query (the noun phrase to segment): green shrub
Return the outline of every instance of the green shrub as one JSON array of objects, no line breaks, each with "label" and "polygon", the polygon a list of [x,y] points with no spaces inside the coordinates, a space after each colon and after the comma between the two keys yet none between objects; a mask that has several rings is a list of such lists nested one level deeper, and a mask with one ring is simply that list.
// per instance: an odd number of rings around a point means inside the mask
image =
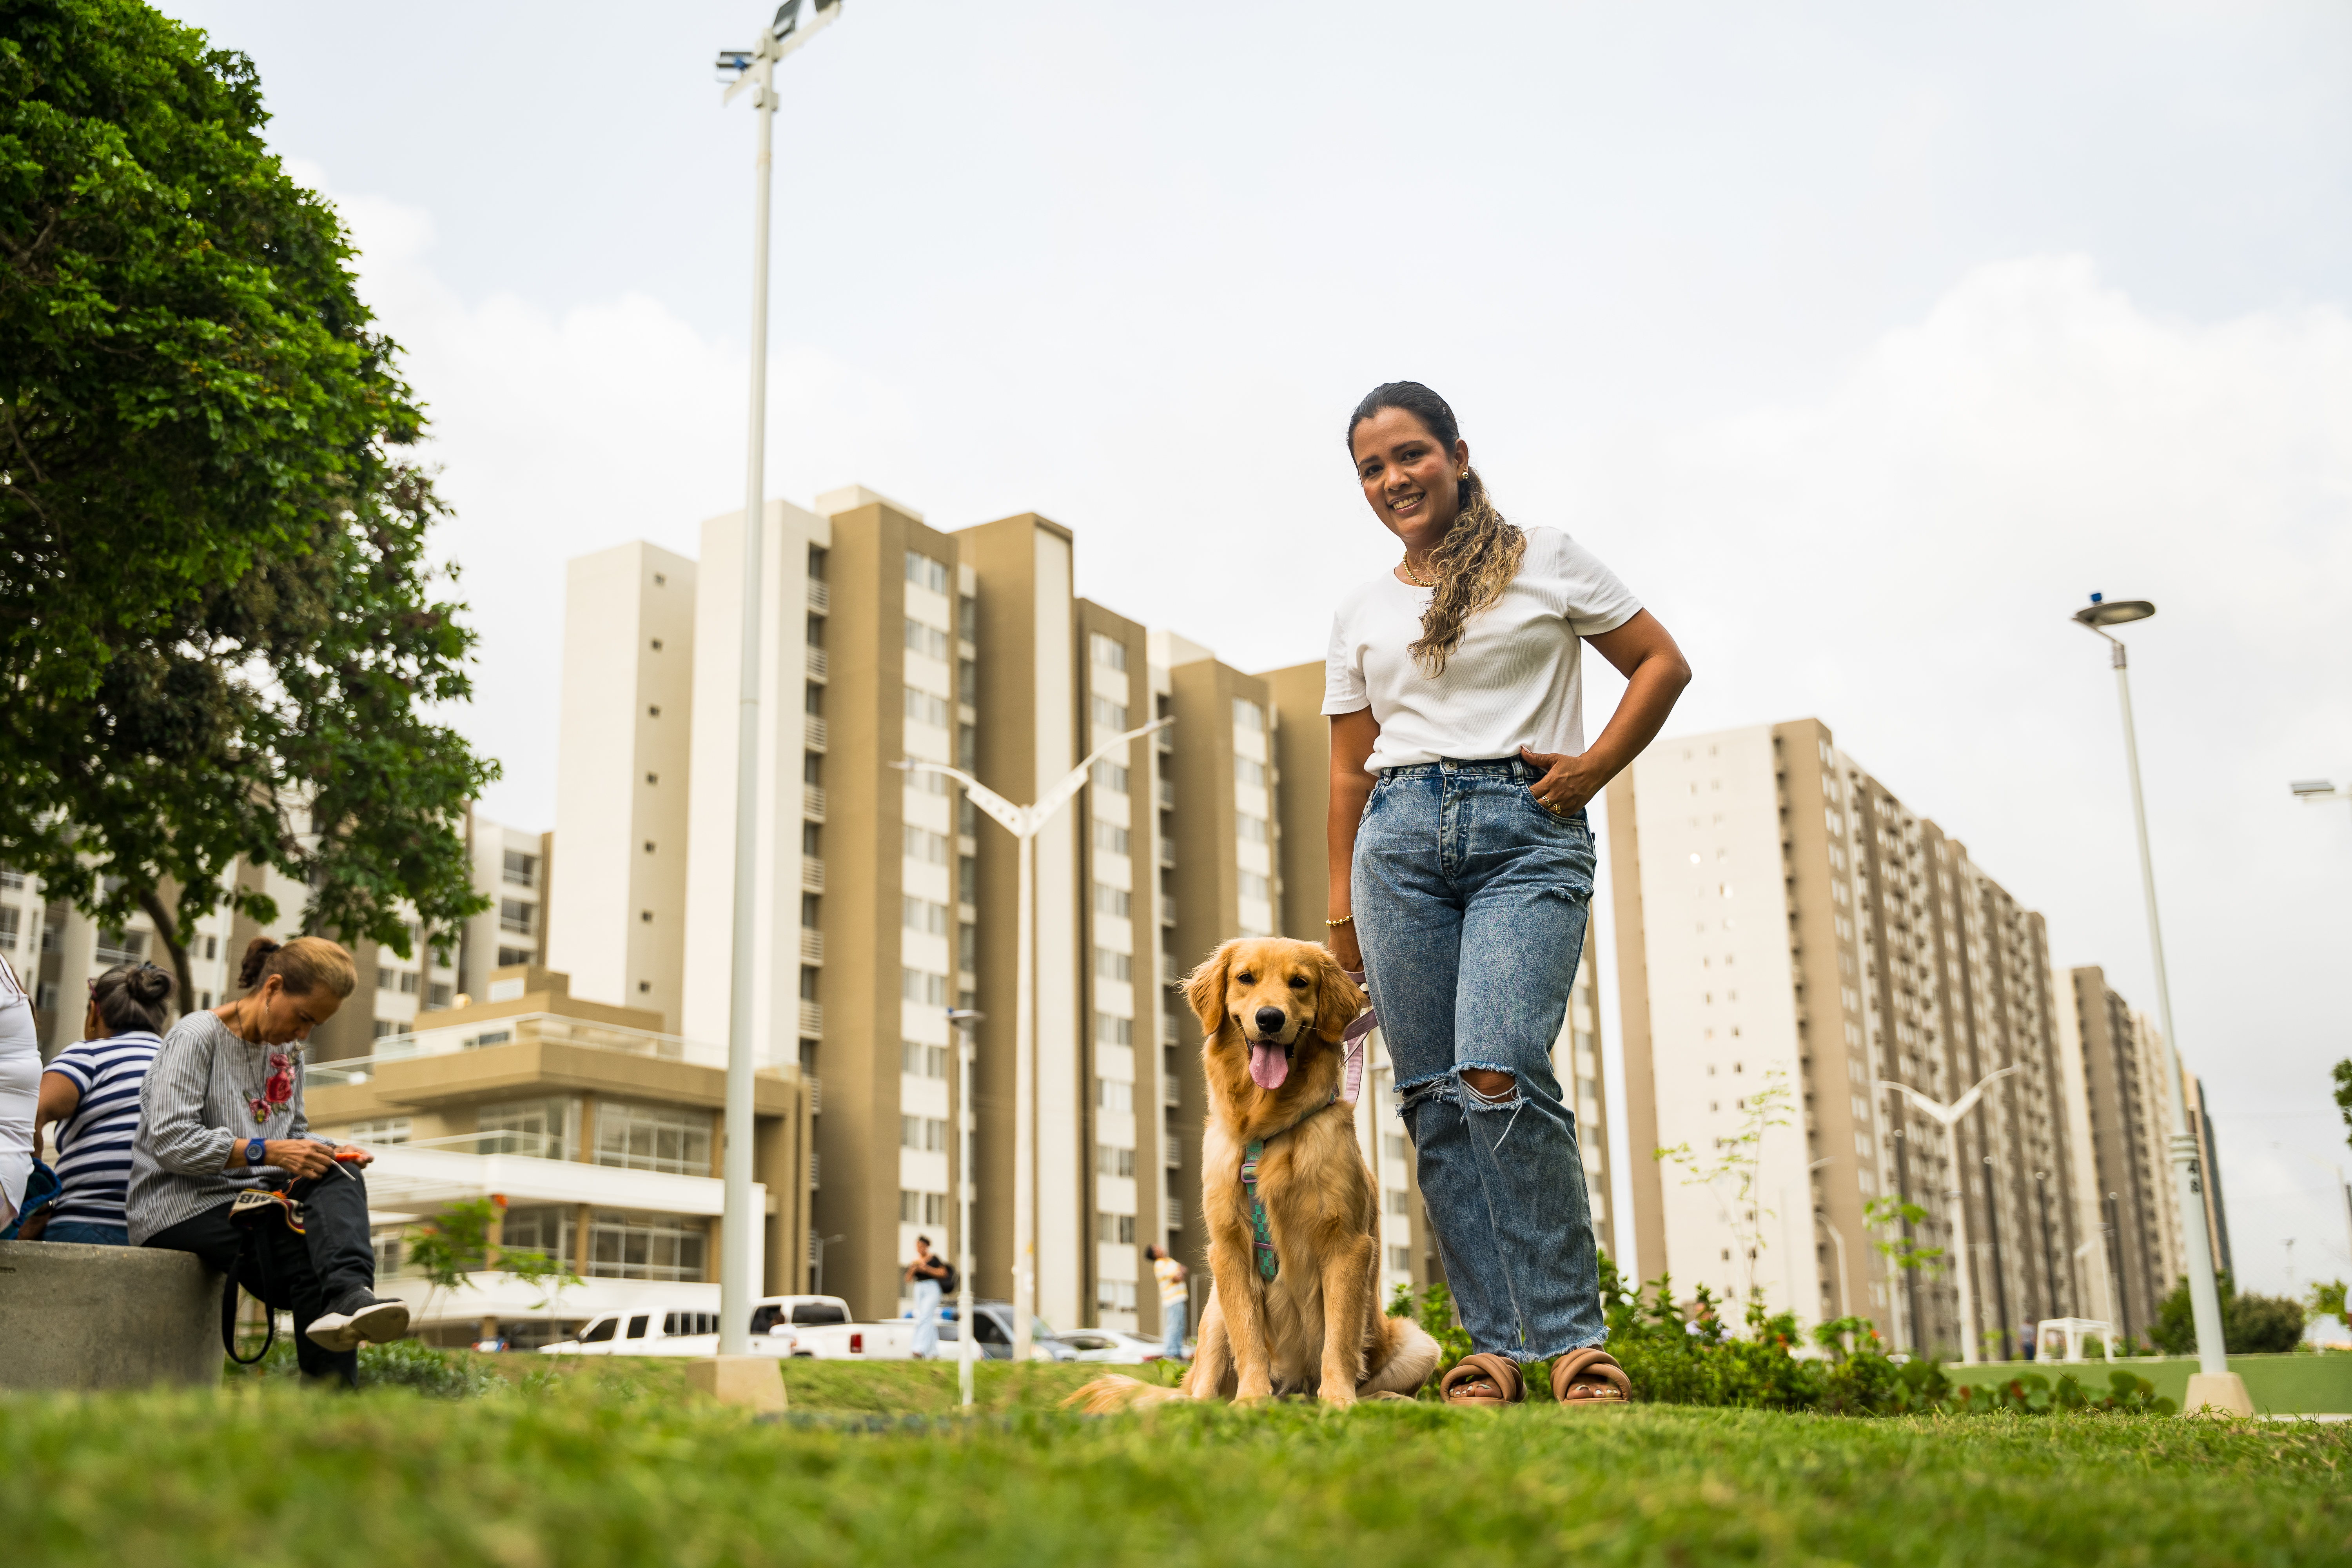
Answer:
[{"label": "green shrub", "polygon": [[[2304,1305],[2291,1299],[2237,1293],[2229,1271],[2221,1271],[2216,1278],[2221,1310],[2225,1352],[2231,1354],[2291,1352],[2301,1341],[2305,1322]],[[2171,1354],[2185,1355],[2197,1352],[2193,1310],[2185,1277],[2158,1306],[2158,1320],[2148,1335],[2158,1347]]]},{"label": "green shrub", "polygon": [[2171,1399],[2156,1396],[2153,1384],[2127,1371],[2116,1370],[2109,1374],[2110,1393],[2095,1401],[2073,1373],[2060,1373],[2054,1382],[2039,1373],[2027,1373],[1997,1385],[1965,1385],[1950,1395],[1950,1407],[1958,1411],[2006,1410],[2024,1414],[2096,1411],[2171,1415],[2177,1408]]},{"label": "green shrub", "polygon": [[[438,1351],[411,1338],[388,1344],[363,1344],[359,1348],[357,1375],[360,1387],[404,1387],[430,1397],[472,1398],[505,1386],[505,1380],[469,1352]],[[290,1330],[282,1325],[278,1337],[262,1361],[250,1366],[228,1361],[224,1371],[228,1379],[294,1380],[299,1377],[299,1363]]]}]

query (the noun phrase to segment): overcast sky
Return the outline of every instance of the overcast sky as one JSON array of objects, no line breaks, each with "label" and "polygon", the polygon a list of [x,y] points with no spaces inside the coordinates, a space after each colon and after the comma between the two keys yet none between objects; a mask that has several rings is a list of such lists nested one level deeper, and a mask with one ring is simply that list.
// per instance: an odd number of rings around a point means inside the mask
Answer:
[{"label": "overcast sky", "polygon": [[[1351,486],[1340,437],[1348,407],[1379,380],[1424,379],[1447,395],[1506,513],[1568,529],[1612,563],[1680,638],[1697,669],[1675,732],[1810,715],[2048,921],[2058,964],[2098,963],[2136,1005],[2155,1005],[2113,691],[2103,648],[2064,618],[2094,589],[2163,607],[2130,641],[2180,1042],[2217,1104],[2239,1272],[2262,1289],[2296,1283],[2352,1272],[2327,1065],[2347,1056],[2352,809],[2298,807],[2289,778],[2352,778],[2352,665],[2342,604],[2352,574],[2352,13],[2337,4],[1857,5],[1286,5],[1249,7],[852,0],[844,21],[782,68],[770,492],[794,500],[862,481],[950,528],[1034,508],[1076,530],[1081,591],[1255,669],[1318,657],[1335,595],[1394,553]],[[562,559],[638,536],[692,552],[700,519],[740,505],[752,120],[719,103],[709,57],[752,36],[760,4],[335,6],[219,0],[176,9],[259,63],[278,151],[340,203],[364,252],[363,280],[427,405],[483,656],[470,731],[507,768],[486,809],[530,828],[552,822]]]}]

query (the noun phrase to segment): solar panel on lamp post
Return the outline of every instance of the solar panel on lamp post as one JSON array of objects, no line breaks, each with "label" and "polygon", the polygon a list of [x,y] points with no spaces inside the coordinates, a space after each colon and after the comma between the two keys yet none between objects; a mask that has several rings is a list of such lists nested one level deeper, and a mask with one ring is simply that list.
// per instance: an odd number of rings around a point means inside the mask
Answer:
[{"label": "solar panel on lamp post", "polygon": [[798,22],[803,0],[783,0],[753,48],[720,51],[716,65],[729,101],[749,89],[756,117],[751,376],[743,543],[730,1023],[723,1121],[719,1356],[750,1354],[751,1237],[760,1220],[751,1200],[753,1133],[754,1001],[759,963],[756,942],[762,566],[770,238],[774,66],[840,16],[842,0],[818,0],[814,19],[804,27]]},{"label": "solar panel on lamp post", "polygon": [[2152,617],[2157,607],[2144,600],[2108,601],[2096,593],[2072,618],[2110,643],[2116,680],[2159,1016],[2167,1056],[2165,1081],[2172,1124],[2171,1154],[2200,1371],[2190,1378],[2181,1406],[2188,1413],[2209,1407],[2242,1416],[2254,1413],[2242,1378],[2228,1369],[2224,1331],[2203,1201],[2198,1144],[2188,1120],[2185,1086],[2172,1014],[2130,698],[2126,647],[2105,628]]}]

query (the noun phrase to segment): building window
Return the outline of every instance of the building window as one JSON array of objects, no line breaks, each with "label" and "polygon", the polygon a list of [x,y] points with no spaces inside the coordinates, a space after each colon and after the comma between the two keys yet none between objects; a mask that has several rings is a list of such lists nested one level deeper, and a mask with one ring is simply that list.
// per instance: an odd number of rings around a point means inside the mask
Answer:
[{"label": "building window", "polygon": [[910,968],[902,968],[902,998],[905,1002],[942,1008],[947,1005],[949,984],[945,976]]},{"label": "building window", "polygon": [[965,706],[977,708],[977,674],[975,661],[966,659],[959,662],[957,682],[958,700]]},{"label": "building window", "polygon": [[1409,1191],[1402,1189],[1388,1189],[1385,1194],[1385,1212],[1395,1216],[1409,1216]]},{"label": "building window", "polygon": [[1097,1108],[1106,1111],[1133,1112],[1133,1084],[1125,1081],[1105,1079],[1097,1080]]},{"label": "building window", "polygon": [[477,1111],[477,1129],[483,1136],[477,1140],[474,1152],[484,1154],[508,1153],[558,1160],[567,1159],[577,1136],[578,1102],[568,1096],[482,1106]]},{"label": "building window", "polygon": [[1128,890],[1097,882],[1094,886],[1094,909],[1097,913],[1121,919],[1129,919],[1130,895]]},{"label": "building window", "polygon": [[688,1216],[622,1210],[592,1210],[588,1277],[685,1281],[704,1279],[708,1230],[704,1222]]},{"label": "building window", "polygon": [[1251,758],[1237,756],[1235,760],[1235,777],[1238,784],[1263,789],[1268,782],[1265,764]]},{"label": "building window", "polygon": [[1114,731],[1124,731],[1128,727],[1128,707],[1096,694],[1091,700],[1091,718],[1097,726]]},{"label": "building window", "polygon": [[977,926],[965,922],[958,927],[958,963],[960,971],[965,973],[977,973]]},{"label": "building window", "polygon": [[905,646],[907,649],[944,663],[950,659],[949,640],[944,632],[908,616],[905,622]]},{"label": "building window", "polygon": [[1270,901],[1270,885],[1267,878],[1246,870],[1239,871],[1239,889],[1241,897],[1262,901]]},{"label": "building window", "polygon": [[948,1194],[901,1189],[899,1194],[899,1220],[904,1224],[944,1226],[947,1223]]},{"label": "building window", "polygon": [[1403,1246],[1392,1246],[1389,1248],[1390,1267],[1392,1272],[1409,1274],[1412,1267],[1410,1247]]},{"label": "building window", "polygon": [[1128,668],[1126,645],[1118,639],[1100,633],[1095,633],[1090,635],[1090,650],[1093,662],[1117,671],[1125,672]]},{"label": "building window", "polygon": [[1135,1282],[1107,1279],[1097,1281],[1097,1310],[1131,1312],[1135,1310],[1137,1299],[1137,1287]]},{"label": "building window", "polygon": [[9,867],[0,866],[0,889],[20,889],[26,885],[26,876],[22,871]]},{"label": "building window", "polygon": [[950,863],[950,843],[944,836],[913,824],[907,824],[903,826],[904,851],[908,858],[929,864],[945,866]]},{"label": "building window", "polygon": [[902,895],[902,923],[906,929],[935,935],[946,936],[950,923],[950,912],[946,906],[912,895]]},{"label": "building window", "polygon": [[501,900],[499,906],[499,921],[501,930],[508,932],[528,935],[533,933],[536,905],[526,901],[515,900]]},{"label": "building window", "polygon": [[1131,984],[1133,962],[1130,955],[1098,947],[1096,951],[1096,974],[1099,978]]},{"label": "building window", "polygon": [[509,849],[503,853],[502,880],[506,883],[524,888],[534,888],[537,884],[538,857],[520,851]]},{"label": "building window", "polygon": [[1097,1171],[1098,1175],[1133,1178],[1135,1166],[1135,1152],[1133,1149],[1098,1143],[1097,1151]]},{"label": "building window", "polygon": [[696,1109],[602,1099],[597,1106],[594,1163],[601,1165],[703,1176],[710,1175],[712,1138],[709,1113]]},{"label": "building window", "polygon": [[948,568],[935,558],[909,550],[906,554],[906,581],[939,594],[945,595],[949,592]]},{"label": "building window", "polygon": [[1105,761],[1097,763],[1093,769],[1092,782],[1096,787],[1124,795],[1129,792],[1129,771],[1127,767]]},{"label": "building window", "polygon": [[1095,1016],[1095,1037],[1097,1044],[1131,1047],[1133,1039],[1133,1020],[1108,1013],[1097,1012]]},{"label": "building window", "polygon": [[951,721],[947,703],[937,696],[908,685],[904,689],[904,706],[906,718],[942,730],[950,729]]},{"label": "building window", "polygon": [[970,596],[962,596],[958,601],[958,627],[960,636],[967,642],[977,643],[977,600]]},{"label": "building window", "polygon": [[1128,828],[1097,819],[1094,825],[1094,847],[1100,852],[1125,856],[1129,855],[1130,834]]},{"label": "building window", "polygon": [[957,863],[958,899],[961,904],[977,908],[976,858],[967,856],[960,858]]},{"label": "building window", "polygon": [[497,963],[499,968],[527,965],[535,962],[536,954],[531,949],[501,947],[497,950]]},{"label": "building window", "polygon": [[401,1117],[371,1120],[353,1123],[345,1130],[344,1138],[352,1142],[380,1146],[405,1144],[411,1141],[413,1127],[412,1118]]},{"label": "building window", "polygon": [[453,999],[452,987],[449,984],[436,982],[426,988],[425,1007],[429,1010],[448,1008]]},{"label": "building window", "polygon": [[1236,815],[1237,838],[1243,842],[1264,844],[1270,841],[1269,826],[1265,819],[1245,813]]},{"label": "building window", "polygon": [[22,910],[16,906],[0,906],[0,949],[13,951],[18,946]]},{"label": "building window", "polygon": [[404,1032],[404,1026],[400,1020],[380,1018],[373,1020],[373,1038],[379,1041]]},{"label": "building window", "polygon": [[945,1152],[949,1146],[949,1124],[944,1119],[901,1115],[901,1147],[920,1152]]},{"label": "building window", "polygon": [[1236,698],[1234,702],[1234,725],[1240,730],[1262,733],[1265,727],[1265,710],[1260,704],[1249,700]]},{"label": "building window", "polygon": [[1098,1241],[1120,1244],[1132,1244],[1135,1239],[1135,1216],[1098,1211],[1097,1237]]},{"label": "building window", "polygon": [[910,1075],[944,1081],[949,1076],[949,1050],[947,1047],[902,1039],[902,1070]]},{"label": "building window", "polygon": [[146,933],[138,931],[101,931],[98,935],[94,957],[98,963],[110,965],[143,960],[146,949]]}]

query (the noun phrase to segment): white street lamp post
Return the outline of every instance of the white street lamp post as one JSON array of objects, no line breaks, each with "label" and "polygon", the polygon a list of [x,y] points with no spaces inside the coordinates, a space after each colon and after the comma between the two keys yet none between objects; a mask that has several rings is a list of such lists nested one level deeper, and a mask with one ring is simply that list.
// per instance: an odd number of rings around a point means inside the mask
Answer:
[{"label": "white street lamp post", "polygon": [[1036,1173],[1035,1170],[1034,837],[1086,784],[1094,763],[1115,750],[1174,722],[1162,719],[1125,733],[1098,748],[1029,806],[1015,805],[963,771],[940,763],[910,760],[891,764],[903,770],[933,772],[958,781],[976,805],[1014,835],[1018,844],[1015,1102],[1013,1362],[1025,1364],[1032,1352],[1035,1291]]},{"label": "white street lamp post", "polygon": [[841,0],[819,0],[815,16],[805,29],[796,23],[802,0],[784,0],[752,49],[722,51],[716,63],[722,81],[730,82],[723,103],[750,88],[756,118],[755,193],[750,395],[741,614],[730,1031],[723,1120],[723,1217],[721,1229],[719,1355],[739,1356],[750,1353],[751,1240],[761,1218],[751,1205],[755,1035],[753,1011],[759,957],[756,945],[759,756],[766,379],[774,65],[840,16]]},{"label": "white street lamp post", "polygon": [[977,1011],[961,1007],[949,1009],[946,1016],[958,1033],[959,1097],[957,1121],[959,1159],[957,1246],[959,1263],[958,1325],[960,1403],[966,1409],[974,1404],[973,1361],[977,1350],[973,1313],[972,1280],[975,1273],[975,1250],[972,1237],[973,1212],[976,1186],[973,1174],[976,1146],[976,1116],[973,1107],[973,1079],[976,1052],[971,1027],[985,1016]]},{"label": "white street lamp post", "polygon": [[[1979,1359],[1966,1217],[1969,1194],[1964,1173],[1958,1178],[1958,1190],[1953,1195],[1953,1218],[1963,1364],[1976,1365]],[[1953,1144],[1953,1163],[1962,1173],[1967,1168],[1960,1160],[1957,1124],[1979,1101],[1986,1089],[1998,1079],[2020,1069],[2013,1064],[1991,1072],[1948,1106],[1907,1085],[1895,1080],[1877,1079],[1878,1087],[1897,1091],[1945,1129]]]},{"label": "white street lamp post", "polygon": [[2109,642],[2117,687],[2159,1012],[2167,1055],[2166,1088],[2173,1123],[2172,1159],[2200,1371],[2189,1380],[2182,1408],[2190,1413],[2208,1406],[2246,1416],[2254,1413],[2242,1378],[2229,1371],[2221,1315],[2202,1196],[2198,1142],[2189,1124],[2184,1081],[2172,1016],[2129,692],[2126,647],[2105,628],[2153,616],[2156,607],[2148,601],[2107,602],[2095,594],[2090,604],[2071,617]]}]

